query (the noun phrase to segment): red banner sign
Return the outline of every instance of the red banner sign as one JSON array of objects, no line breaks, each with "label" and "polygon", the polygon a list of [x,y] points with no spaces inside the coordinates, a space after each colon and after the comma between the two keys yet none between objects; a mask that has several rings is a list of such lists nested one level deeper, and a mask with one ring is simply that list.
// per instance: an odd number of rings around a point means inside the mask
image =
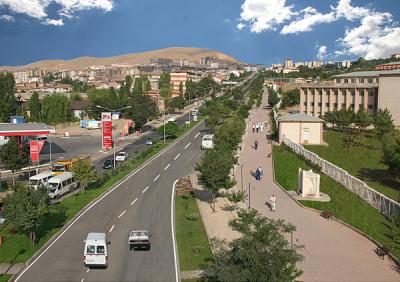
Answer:
[{"label": "red banner sign", "polygon": [[103,112],[101,115],[102,119],[102,145],[103,149],[108,150],[112,148],[112,122],[111,113],[107,112]]},{"label": "red banner sign", "polygon": [[39,155],[44,145],[44,141],[32,140],[30,140],[30,157],[32,162],[37,162],[39,159]]}]

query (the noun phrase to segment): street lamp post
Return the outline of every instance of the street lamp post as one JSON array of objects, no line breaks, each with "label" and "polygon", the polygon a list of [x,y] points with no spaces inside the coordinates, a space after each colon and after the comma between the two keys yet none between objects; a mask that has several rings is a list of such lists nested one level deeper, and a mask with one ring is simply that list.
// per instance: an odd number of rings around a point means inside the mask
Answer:
[{"label": "street lamp post", "polygon": [[241,188],[242,194],[244,192],[243,181],[243,163],[241,166]]},{"label": "street lamp post", "polygon": [[248,190],[249,204],[248,205],[250,210],[251,206],[251,194],[250,181],[249,183]]},{"label": "street lamp post", "polygon": [[115,136],[113,133],[112,137],[113,141],[113,174],[115,175],[116,160],[115,151]]}]

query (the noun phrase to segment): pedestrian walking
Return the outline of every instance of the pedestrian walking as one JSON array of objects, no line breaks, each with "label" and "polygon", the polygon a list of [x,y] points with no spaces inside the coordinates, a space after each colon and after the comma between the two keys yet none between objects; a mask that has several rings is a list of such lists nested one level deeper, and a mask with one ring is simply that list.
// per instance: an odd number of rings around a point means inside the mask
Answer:
[{"label": "pedestrian walking", "polygon": [[260,173],[260,180],[263,176],[263,171],[261,165],[258,169]]},{"label": "pedestrian walking", "polygon": [[255,174],[256,179],[257,181],[260,180],[260,172],[258,168],[257,167]]},{"label": "pedestrian walking", "polygon": [[253,128],[253,133],[255,133],[255,129],[256,127],[254,123],[253,122],[252,130]]},{"label": "pedestrian walking", "polygon": [[260,131],[263,132],[263,123],[260,123]]},{"label": "pedestrian walking", "polygon": [[274,194],[273,194],[271,198],[270,199],[271,207],[271,211],[275,212],[276,208],[276,198]]},{"label": "pedestrian walking", "polygon": [[256,139],[254,146],[255,150],[257,150],[258,146],[258,141]]},{"label": "pedestrian walking", "polygon": [[259,131],[260,125],[258,121],[256,124],[256,132],[259,133]]}]

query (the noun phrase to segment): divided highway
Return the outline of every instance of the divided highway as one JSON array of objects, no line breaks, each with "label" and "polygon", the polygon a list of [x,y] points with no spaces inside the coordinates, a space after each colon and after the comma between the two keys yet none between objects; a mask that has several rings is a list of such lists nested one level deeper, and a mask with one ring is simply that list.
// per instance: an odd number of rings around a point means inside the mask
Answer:
[{"label": "divided highway", "polygon": [[[174,181],[190,173],[203,154],[200,149],[201,137],[205,129],[203,121],[174,145],[156,157],[139,170],[129,175],[122,183],[111,190],[86,210],[62,233],[17,277],[15,281],[162,281],[177,281],[179,271],[173,239],[173,229],[171,210],[171,198]],[[89,269],[83,265],[83,256],[84,240],[89,232],[105,232],[110,243],[109,248],[109,267],[105,269]],[[152,235],[151,251],[130,251],[128,245],[128,233],[134,229],[147,229]]]}]

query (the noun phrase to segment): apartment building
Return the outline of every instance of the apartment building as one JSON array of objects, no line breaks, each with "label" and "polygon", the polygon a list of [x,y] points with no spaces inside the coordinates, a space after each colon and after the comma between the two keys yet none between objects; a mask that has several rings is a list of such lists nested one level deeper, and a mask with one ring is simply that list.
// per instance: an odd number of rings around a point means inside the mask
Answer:
[{"label": "apartment building", "polygon": [[182,72],[181,72],[175,71],[177,72],[172,72],[170,73],[172,88],[172,90],[179,90],[179,86],[182,81],[183,88],[183,92],[187,91],[186,90],[186,82],[189,77],[188,73],[186,71]]},{"label": "apartment building", "polygon": [[305,84],[300,87],[300,109],[301,113],[314,116],[323,116],[326,112],[350,108],[356,112],[361,108],[366,109],[369,114],[373,114],[379,109],[389,108],[396,125],[400,125],[400,95],[398,95],[398,89],[400,89],[400,70],[392,70],[390,71],[377,71],[355,72],[334,76],[334,81],[318,83],[311,83]]},{"label": "apartment building", "polygon": [[391,62],[384,64],[379,65],[375,67],[375,70],[389,70],[400,69],[400,61],[396,62]]}]

